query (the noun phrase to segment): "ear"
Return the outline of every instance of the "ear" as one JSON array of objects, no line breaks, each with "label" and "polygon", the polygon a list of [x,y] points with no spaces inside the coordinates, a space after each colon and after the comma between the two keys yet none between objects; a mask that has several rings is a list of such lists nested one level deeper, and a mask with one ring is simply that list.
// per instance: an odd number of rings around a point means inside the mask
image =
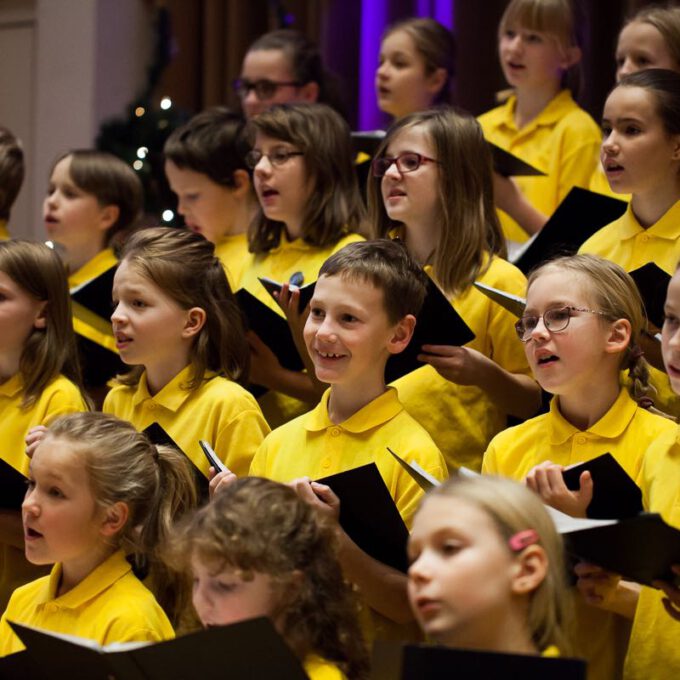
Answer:
[{"label": "ear", "polygon": [[511,582],[511,589],[514,595],[525,595],[530,593],[537,589],[546,577],[548,566],[548,559],[544,549],[539,545],[530,545],[516,556],[514,571]]},{"label": "ear", "polygon": [[103,536],[108,537],[114,536],[122,530],[128,519],[129,515],[129,509],[126,503],[119,501],[110,506],[105,510],[105,514],[100,531]]},{"label": "ear", "polygon": [[100,212],[99,227],[102,231],[106,231],[115,224],[119,217],[120,213],[120,208],[116,205],[108,205],[103,207],[102,207]]},{"label": "ear", "polygon": [[563,51],[563,57],[560,64],[561,68],[566,71],[567,70],[581,61],[582,57],[582,51],[580,47],[576,46],[570,46]]},{"label": "ear", "polygon": [[319,93],[320,89],[318,83],[312,81],[307,83],[299,88],[299,101],[304,102],[309,102],[313,103],[318,101]]},{"label": "ear", "polygon": [[182,338],[192,338],[198,334],[205,324],[207,316],[205,310],[199,307],[192,307],[187,313],[185,324],[182,333]]},{"label": "ear", "polygon": [[49,302],[45,301],[41,302],[36,316],[33,324],[34,328],[38,329],[42,329],[46,328],[47,320],[46,312],[48,303]]},{"label": "ear", "polygon": [[626,319],[619,319],[611,324],[608,337],[606,343],[605,351],[608,353],[619,353],[624,351],[629,346],[632,330],[630,321]]},{"label": "ear", "polygon": [[672,135],[673,150],[671,158],[673,160],[680,160],[680,135]]},{"label": "ear", "polygon": [[444,86],[447,76],[447,70],[441,67],[436,69],[433,73],[429,75],[427,81],[428,81],[427,88],[428,90],[433,96],[439,93]]},{"label": "ear", "polygon": [[403,351],[407,346],[412,338],[416,322],[416,317],[410,313],[397,322],[393,329],[393,334],[388,343],[387,349],[390,354],[397,354]]},{"label": "ear", "polygon": [[233,195],[238,198],[242,198],[250,193],[252,186],[250,176],[246,170],[238,169],[233,172],[232,178],[233,177],[234,186],[232,190]]}]

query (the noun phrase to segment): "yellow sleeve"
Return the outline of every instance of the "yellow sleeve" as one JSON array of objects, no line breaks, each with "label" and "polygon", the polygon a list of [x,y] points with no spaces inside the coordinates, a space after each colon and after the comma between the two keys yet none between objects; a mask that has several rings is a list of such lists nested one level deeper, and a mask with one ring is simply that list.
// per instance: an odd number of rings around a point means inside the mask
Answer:
[{"label": "yellow sleeve", "polygon": [[496,437],[494,437],[483,456],[482,462],[481,473],[484,474],[495,475],[499,474],[497,462],[497,452],[495,446]]},{"label": "yellow sleeve", "polygon": [[269,434],[264,440],[257,450],[251,462],[250,467],[248,472],[248,476],[263,477],[268,477],[268,469],[267,462],[271,436]]},{"label": "yellow sleeve", "polygon": [[238,476],[243,476],[247,475],[252,461],[257,451],[270,429],[259,408],[247,408],[242,411],[234,418],[224,425],[218,433],[215,445],[216,451],[225,452],[223,461],[232,472]]},{"label": "yellow sleeve", "polygon": [[40,424],[48,425],[57,418],[62,415],[73,413],[88,411],[89,410],[77,386],[66,379],[66,378],[60,377],[57,388],[48,398],[45,405],[43,422]]}]

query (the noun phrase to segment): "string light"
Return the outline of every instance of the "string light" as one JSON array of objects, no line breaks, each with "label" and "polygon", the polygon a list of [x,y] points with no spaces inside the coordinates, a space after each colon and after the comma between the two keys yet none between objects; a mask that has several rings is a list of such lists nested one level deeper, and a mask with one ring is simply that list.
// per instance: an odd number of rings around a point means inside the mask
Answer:
[{"label": "string light", "polygon": [[142,169],[144,164],[142,160],[135,160],[132,165],[135,170],[139,171]]},{"label": "string light", "polygon": [[162,214],[162,218],[164,222],[171,222],[174,217],[174,212],[171,210],[167,209],[165,210],[164,210]]},{"label": "string light", "polygon": [[172,105],[172,101],[169,97],[165,97],[161,99],[160,106],[161,109],[166,110],[170,109]]},{"label": "string light", "polygon": [[141,106],[137,106],[135,110],[135,115],[138,117],[142,117],[145,113],[145,108]]},{"label": "string light", "polygon": [[137,148],[137,157],[140,159],[145,159],[148,153],[148,148],[144,146]]}]

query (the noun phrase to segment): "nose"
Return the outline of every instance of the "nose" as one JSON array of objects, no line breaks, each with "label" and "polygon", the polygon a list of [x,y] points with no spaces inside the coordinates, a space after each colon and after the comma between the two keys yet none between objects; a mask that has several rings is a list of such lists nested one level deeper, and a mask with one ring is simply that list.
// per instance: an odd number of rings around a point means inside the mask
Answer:
[{"label": "nose", "polygon": [[549,331],[545,323],[542,315],[538,317],[536,326],[530,333],[529,339],[539,340],[549,337]]},{"label": "nose", "polygon": [[401,174],[398,168],[396,160],[390,164],[385,173],[384,177],[386,177],[397,180],[401,179]]},{"label": "nose", "polygon": [[197,614],[203,624],[206,620],[210,605],[210,598],[206,596],[205,589],[203,585],[199,582],[194,584],[192,594],[192,602]]},{"label": "nose", "polygon": [[124,319],[124,315],[122,305],[119,301],[119,303],[115,304],[110,319],[113,325],[119,325],[123,323]]},{"label": "nose", "polygon": [[318,337],[325,340],[335,340],[337,336],[335,329],[335,325],[331,318],[327,314],[319,325],[316,332],[317,336]]},{"label": "nose", "polygon": [[630,57],[626,57],[622,63],[617,70],[617,81],[621,79],[624,76],[636,72],[636,68]]},{"label": "nose", "polygon": [[271,163],[266,155],[262,155],[255,166],[253,170],[254,174],[259,177],[265,177],[270,176],[272,171],[272,167]]},{"label": "nose", "polygon": [[379,64],[376,70],[376,74],[378,78],[382,79],[386,78],[388,74],[389,68],[388,62],[386,60]]},{"label": "nose", "polygon": [[431,576],[431,566],[427,555],[427,551],[423,551],[418,557],[417,559],[412,562],[408,570],[408,576],[409,580],[415,583],[420,584],[424,583],[430,580]]},{"label": "nose", "polygon": [[615,154],[618,150],[618,146],[616,134],[614,130],[609,131],[611,132],[604,134],[601,145],[601,153],[607,156],[611,156]]},{"label": "nose", "polygon": [[50,191],[46,196],[44,200],[44,204],[46,207],[53,208],[56,204],[56,191]]},{"label": "nose", "polygon": [[26,493],[22,502],[22,512],[29,515],[36,518],[39,514],[39,507],[36,501],[34,490],[31,486],[26,491]]},{"label": "nose", "polygon": [[670,336],[668,342],[668,346],[672,349],[676,351],[680,348],[680,327]]}]

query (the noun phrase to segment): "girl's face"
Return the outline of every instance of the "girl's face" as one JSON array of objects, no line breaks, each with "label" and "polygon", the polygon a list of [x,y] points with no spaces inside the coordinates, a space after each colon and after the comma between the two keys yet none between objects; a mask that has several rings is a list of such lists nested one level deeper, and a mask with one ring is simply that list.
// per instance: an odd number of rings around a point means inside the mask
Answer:
[{"label": "girl's face", "polygon": [[565,50],[552,35],[509,23],[500,33],[499,42],[499,53],[502,70],[509,85],[518,89],[533,90],[552,89],[560,83],[563,74],[577,59],[578,50],[572,48]]},{"label": "girl's face", "polygon": [[200,234],[213,243],[218,243],[222,238],[230,233],[233,227],[233,216],[238,202],[233,188],[216,183],[208,175],[186,168],[180,168],[168,159],[165,164],[165,173],[172,191],[178,198],[178,212],[183,216],[187,228]]},{"label": "girl's face", "polygon": [[619,35],[616,53],[616,78],[618,82],[625,75],[646,69],[659,68],[674,70],[679,70],[680,66],[674,60],[661,33],[652,25],[644,21],[632,21],[625,26]]},{"label": "girl's face", "polygon": [[274,620],[279,616],[278,597],[275,593],[270,575],[255,571],[252,580],[244,580],[237,569],[226,568],[217,573],[193,554],[191,561],[193,576],[193,605],[201,621],[204,626],[226,625],[258,617],[268,617]]},{"label": "girl's face", "polygon": [[611,351],[608,344],[613,324],[598,314],[570,309],[565,312],[569,315],[567,328],[557,331],[551,331],[546,328],[543,316],[546,311],[562,309],[569,307],[584,310],[598,311],[586,294],[586,281],[581,275],[570,272],[548,270],[532,282],[527,294],[527,303],[523,317],[537,317],[538,321],[528,340],[524,343],[526,356],[536,379],[544,390],[553,394],[584,397],[607,381],[617,379],[617,372],[612,372],[610,362],[604,361]]},{"label": "girl's face", "polygon": [[412,609],[424,633],[438,643],[469,648],[491,648],[492,642],[497,636],[496,628],[502,627],[513,604],[513,583],[520,571],[516,557],[503,540],[491,518],[477,506],[467,501],[451,497],[432,496],[424,502],[415,517],[413,529],[408,542],[408,553],[411,564],[408,573],[408,593]]},{"label": "girl's face", "polygon": [[379,59],[379,65],[376,71],[375,85],[379,109],[397,118],[429,108],[432,104],[434,98],[444,85],[446,74],[444,69],[438,69],[433,73],[428,75],[426,71],[426,63],[423,56],[417,49],[412,37],[405,30],[395,30],[382,41]]},{"label": "girl's face", "polygon": [[85,248],[89,250],[94,243],[100,248],[104,247],[106,231],[113,225],[117,216],[117,210],[113,210],[114,206],[101,206],[97,198],[76,186],[71,177],[70,168],[72,161],[71,156],[66,156],[55,165],[50,178],[47,194],[43,204],[43,214],[46,231],[51,240],[64,246],[67,252]]},{"label": "girl's face", "polygon": [[676,394],[680,394],[680,275],[677,270],[669,284],[665,305],[665,318],[662,330],[662,351],[664,363],[673,390]]},{"label": "girl's face", "polygon": [[269,219],[284,222],[292,239],[301,234],[301,226],[306,205],[311,195],[314,185],[313,179],[309,177],[303,155],[292,155],[277,165],[271,163],[269,155],[301,151],[295,145],[257,132],[254,149],[263,153],[262,157],[254,168],[254,187],[264,214]]},{"label": "girl's face", "polygon": [[97,555],[105,540],[102,531],[105,521],[105,510],[97,505],[82,458],[70,441],[48,435],[38,446],[33,455],[30,466],[28,487],[22,507],[26,558],[33,564],[49,564],[61,562],[70,567],[84,567]]},{"label": "girl's face", "polygon": [[16,283],[11,277],[4,272],[0,271],[0,382],[10,377],[18,368],[19,361],[26,341],[34,328],[44,328],[46,321],[44,314],[46,302],[37,300]]},{"label": "girl's face", "polygon": [[602,122],[603,138],[601,149],[601,162],[611,188],[618,193],[644,194],[666,187],[669,181],[676,183],[680,164],[680,135],[668,135],[662,120],[657,113],[654,95],[644,88],[636,87],[616,87],[605,102]]},{"label": "girl's face", "polygon": [[[399,171],[396,162],[391,165],[381,180],[381,193],[386,212],[390,219],[404,224],[407,230],[417,229],[422,225],[431,232],[433,224],[438,222],[440,213],[439,180],[439,166],[437,162],[425,161],[415,170],[403,173]],[[396,158],[405,153],[415,153],[426,158],[437,160],[434,146],[425,125],[413,125],[400,130],[389,143],[385,153],[385,157]]]}]

